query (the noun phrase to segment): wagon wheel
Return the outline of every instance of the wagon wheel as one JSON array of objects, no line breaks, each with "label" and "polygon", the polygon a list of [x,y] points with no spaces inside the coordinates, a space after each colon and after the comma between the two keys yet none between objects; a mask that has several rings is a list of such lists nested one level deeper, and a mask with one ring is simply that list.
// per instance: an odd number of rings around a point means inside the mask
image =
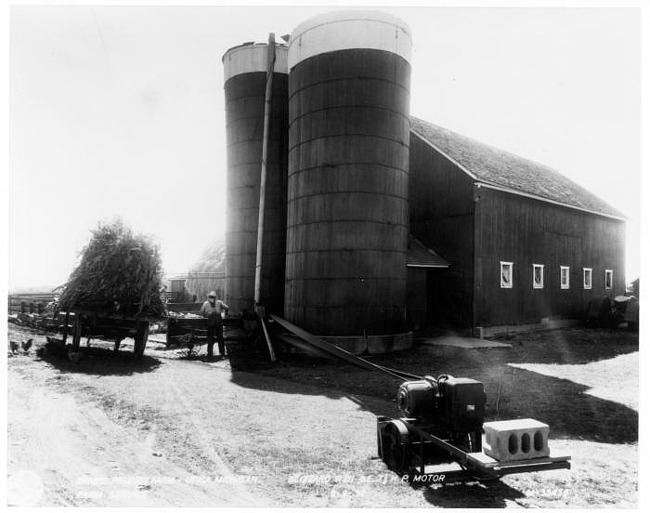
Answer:
[{"label": "wagon wheel", "polygon": [[135,336],[134,351],[134,357],[139,360],[143,357],[146,345],[148,339],[149,329],[149,323],[146,321],[140,321],[137,327],[137,331]]},{"label": "wagon wheel", "polygon": [[382,440],[382,446],[383,460],[390,469],[400,474],[404,474],[408,472],[408,460],[407,456],[409,437],[408,430],[404,424],[397,420],[395,420],[385,425],[381,436]]},{"label": "wagon wheel", "polygon": [[80,344],[82,336],[82,323],[81,314],[77,314],[75,317],[73,327],[73,332],[72,347],[74,351],[79,351]]},{"label": "wagon wheel", "polygon": [[171,317],[169,317],[167,321],[166,340],[166,347],[171,347],[174,343],[174,339],[173,335],[175,332],[176,325],[177,323],[175,319]]}]

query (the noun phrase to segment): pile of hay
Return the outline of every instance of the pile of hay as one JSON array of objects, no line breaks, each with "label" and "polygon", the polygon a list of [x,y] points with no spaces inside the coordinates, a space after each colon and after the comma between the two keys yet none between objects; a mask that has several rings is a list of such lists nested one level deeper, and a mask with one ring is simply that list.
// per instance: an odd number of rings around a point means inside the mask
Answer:
[{"label": "pile of hay", "polygon": [[72,273],[59,300],[61,310],[80,311],[87,311],[106,314],[117,314],[132,317],[162,318],[166,316],[166,310],[160,295],[162,287],[162,264],[157,245],[148,237],[135,234],[119,220],[109,224],[99,224],[98,228],[92,231],[92,237],[88,245],[82,250],[80,263]]}]

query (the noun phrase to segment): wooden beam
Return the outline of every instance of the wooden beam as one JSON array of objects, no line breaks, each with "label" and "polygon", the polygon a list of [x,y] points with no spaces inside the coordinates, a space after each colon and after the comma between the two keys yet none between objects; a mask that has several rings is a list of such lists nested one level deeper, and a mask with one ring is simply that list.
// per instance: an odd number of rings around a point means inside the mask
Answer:
[{"label": "wooden beam", "polygon": [[277,361],[276,357],[268,331],[264,319],[264,317],[260,315],[259,318],[267,345],[271,361],[275,363]]},{"label": "wooden beam", "polygon": [[256,256],[254,302],[256,309],[261,302],[262,262],[264,235],[265,211],[265,204],[267,173],[268,143],[272,101],[273,74],[275,62],[275,34],[270,32],[268,46],[268,67],[266,84],[262,149],[262,160],[260,182],[260,189],[258,222]]}]

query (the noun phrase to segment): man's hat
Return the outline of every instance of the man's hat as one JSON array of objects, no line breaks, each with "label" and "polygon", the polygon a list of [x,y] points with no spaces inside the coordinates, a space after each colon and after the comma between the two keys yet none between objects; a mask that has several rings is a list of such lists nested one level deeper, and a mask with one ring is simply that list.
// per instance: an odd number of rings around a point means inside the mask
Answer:
[{"label": "man's hat", "polygon": [[217,296],[215,291],[211,291],[208,295],[208,297],[214,297],[216,298]]}]

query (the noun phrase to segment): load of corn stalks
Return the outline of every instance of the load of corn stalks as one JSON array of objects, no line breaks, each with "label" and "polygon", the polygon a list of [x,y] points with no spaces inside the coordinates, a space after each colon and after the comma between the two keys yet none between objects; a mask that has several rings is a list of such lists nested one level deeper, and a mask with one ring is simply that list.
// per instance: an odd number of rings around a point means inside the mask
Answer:
[{"label": "load of corn stalks", "polygon": [[82,250],[80,262],[71,275],[59,300],[61,311],[87,311],[102,314],[114,314],[135,317],[163,318],[167,314],[160,293],[162,286],[162,265],[158,247],[148,236],[134,235],[130,229],[123,224],[120,219],[109,224],[100,223],[97,229],[92,230],[92,237],[88,245]]}]

